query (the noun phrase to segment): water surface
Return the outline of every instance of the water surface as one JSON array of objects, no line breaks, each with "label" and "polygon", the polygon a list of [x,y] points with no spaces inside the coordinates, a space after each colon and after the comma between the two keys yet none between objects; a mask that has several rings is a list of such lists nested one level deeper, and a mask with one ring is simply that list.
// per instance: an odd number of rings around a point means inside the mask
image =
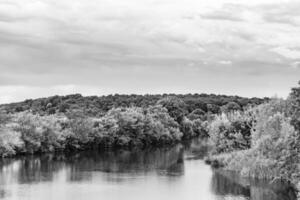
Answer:
[{"label": "water surface", "polygon": [[120,199],[125,200],[169,200],[188,200],[192,199],[207,200],[244,200],[248,199],[259,200],[295,200],[294,191],[289,187],[283,184],[270,184],[269,181],[261,181],[242,178],[233,173],[213,170],[203,162],[203,156],[207,153],[207,148],[198,141],[193,141],[185,145],[178,145],[172,148],[137,150],[128,151],[128,150],[94,152],[87,152],[70,155],[54,155],[30,156],[0,161],[0,199],[11,200],[87,200],[103,199],[114,200]]}]

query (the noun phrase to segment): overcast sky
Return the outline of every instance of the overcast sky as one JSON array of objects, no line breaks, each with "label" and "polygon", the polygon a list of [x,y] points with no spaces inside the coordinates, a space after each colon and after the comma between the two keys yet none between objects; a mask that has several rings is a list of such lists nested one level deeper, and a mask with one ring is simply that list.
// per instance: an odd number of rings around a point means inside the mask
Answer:
[{"label": "overcast sky", "polygon": [[286,97],[291,87],[295,86],[300,78],[300,0],[294,0],[100,0],[0,0],[0,103],[18,101],[26,99],[60,94],[81,93],[85,95],[101,95],[115,93],[217,93],[259,97],[276,95]]}]

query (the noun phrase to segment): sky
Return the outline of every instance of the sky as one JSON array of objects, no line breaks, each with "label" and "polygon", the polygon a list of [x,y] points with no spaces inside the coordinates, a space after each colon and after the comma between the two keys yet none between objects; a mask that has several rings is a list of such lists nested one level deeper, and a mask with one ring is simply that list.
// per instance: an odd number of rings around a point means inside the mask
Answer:
[{"label": "sky", "polygon": [[95,0],[91,1],[81,0],[0,0],[0,104],[47,96],[80,93],[84,95],[103,95],[119,93],[125,94],[190,93],[210,93],[236,95],[251,97],[277,96],[286,98],[292,86],[296,86],[300,78],[300,0],[137,0]]}]

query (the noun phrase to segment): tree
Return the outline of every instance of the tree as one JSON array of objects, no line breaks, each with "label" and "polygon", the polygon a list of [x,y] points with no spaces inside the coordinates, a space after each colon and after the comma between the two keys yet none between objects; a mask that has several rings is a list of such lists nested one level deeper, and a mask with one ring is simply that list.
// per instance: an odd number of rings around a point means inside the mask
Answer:
[{"label": "tree", "polygon": [[207,111],[211,113],[216,114],[220,112],[220,107],[218,105],[212,104],[207,104]]},{"label": "tree", "polygon": [[299,87],[292,88],[292,90],[289,96],[289,100],[291,107],[290,106],[290,111],[292,116],[292,120],[291,122],[293,126],[294,126],[297,131],[300,131],[300,80],[299,83]]},{"label": "tree", "polygon": [[0,126],[4,124],[9,120],[9,116],[5,113],[6,112],[0,109]]},{"label": "tree", "polygon": [[68,110],[70,106],[68,104],[64,103],[60,104],[59,108],[59,112],[61,112],[65,113],[67,110],[67,108]]},{"label": "tree", "polygon": [[181,123],[183,119],[183,118],[187,113],[186,105],[184,102],[184,101],[177,97],[173,96],[169,96],[162,99],[157,102],[158,105],[161,105],[167,109],[169,114],[173,118],[179,123]]},{"label": "tree", "polygon": [[241,110],[241,106],[235,102],[230,102],[225,105],[221,107],[221,111],[225,113],[234,111],[238,111]]},{"label": "tree", "polygon": [[204,120],[206,113],[201,109],[195,109],[194,111],[190,113],[187,117],[191,120],[199,119]]}]

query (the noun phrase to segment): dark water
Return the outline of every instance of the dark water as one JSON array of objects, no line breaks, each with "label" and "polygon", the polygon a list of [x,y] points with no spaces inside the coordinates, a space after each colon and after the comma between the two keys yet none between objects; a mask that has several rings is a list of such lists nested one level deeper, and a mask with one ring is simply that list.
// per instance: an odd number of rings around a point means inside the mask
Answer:
[{"label": "dark water", "polygon": [[208,200],[243,200],[247,199],[260,200],[295,200],[293,191],[288,186],[281,184],[271,184],[267,181],[259,181],[243,179],[235,174],[227,172],[214,171],[207,165],[203,162],[203,157],[208,149],[197,141],[194,141],[186,145],[179,145],[173,148],[161,149],[155,149],[140,151],[135,151],[95,152],[87,152],[74,155],[50,155],[25,157],[16,159],[7,159],[0,162],[0,199],[29,200],[87,200],[104,199],[113,200],[117,199],[128,200],[160,200],[164,199],[181,200],[197,199]]}]

